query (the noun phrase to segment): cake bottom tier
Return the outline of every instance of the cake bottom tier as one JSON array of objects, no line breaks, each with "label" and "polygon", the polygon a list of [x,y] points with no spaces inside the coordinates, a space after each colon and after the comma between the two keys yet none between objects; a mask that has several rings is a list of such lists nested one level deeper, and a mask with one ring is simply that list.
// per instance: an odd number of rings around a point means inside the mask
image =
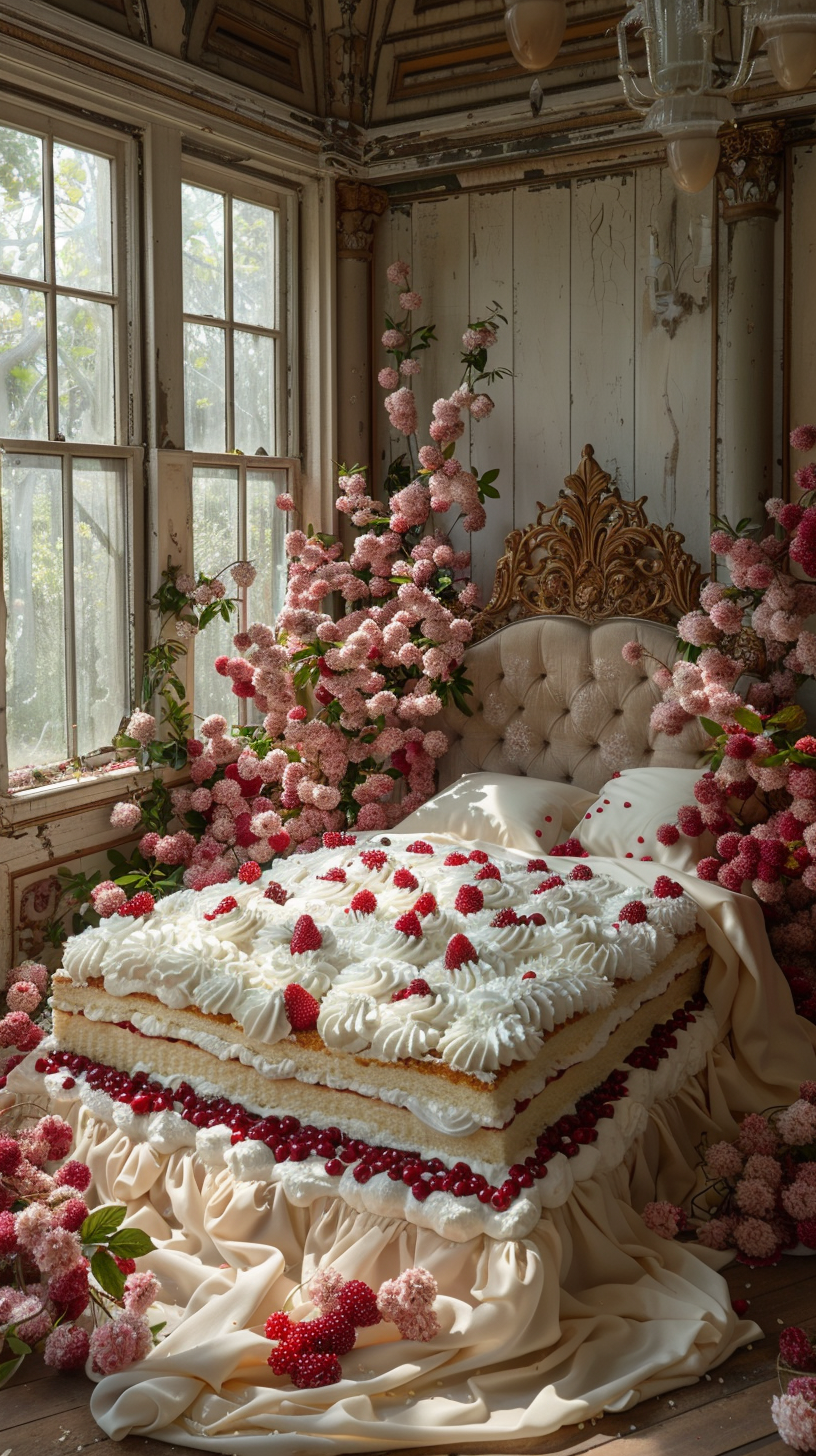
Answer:
[{"label": "cake bottom tier", "polygon": [[[575,1062],[528,1101],[504,1128],[483,1127],[454,1137],[431,1126],[407,1108],[345,1089],[341,1090],[288,1077],[272,1081],[253,1067],[232,1059],[221,1060],[208,1051],[183,1040],[155,1035],[147,1036],[128,1025],[94,1019],[54,1006],[54,1034],[60,1048],[132,1074],[144,1072],[162,1079],[184,1081],[265,1113],[281,1117],[289,1115],[318,1128],[337,1126],[352,1137],[404,1149],[421,1149],[423,1154],[492,1168],[507,1167],[534,1153],[536,1141],[543,1128],[573,1108],[576,1102],[598,1084],[638,1046],[646,1042],[652,1027],[700,991],[707,958],[702,954],[662,992],[642,1005],[613,1031],[606,1042],[589,1060]],[[128,1003],[119,1001],[119,1011]]]},{"label": "cake bottom tier", "polygon": [[[734,1314],[720,1273],[725,1256],[661,1239],[646,1229],[637,1210],[657,1193],[681,1202],[692,1190],[687,1148],[723,1134],[709,1108],[727,1106],[725,1091],[740,1075],[725,1047],[720,1068],[686,1080],[680,1091],[646,1110],[646,1089],[664,1087],[684,1041],[696,1041],[703,1061],[717,1027],[706,1010],[656,1072],[633,1071],[631,1093],[601,1131],[599,1142],[570,1161],[558,1158],[574,1181],[561,1206],[545,1209],[522,1240],[474,1233],[462,1244],[433,1229],[322,1194],[305,1204],[288,1163],[251,1182],[230,1162],[206,1160],[193,1148],[162,1151],[132,1124],[127,1131],[82,1100],[83,1073],[37,1076],[35,1053],[9,1077],[9,1091],[68,1117],[77,1133],[74,1155],[88,1162],[94,1175],[93,1201],[125,1203],[129,1222],[148,1231],[159,1247],[146,1261],[163,1285],[151,1322],[167,1321],[164,1339],[144,1362],[96,1384],[91,1412],[108,1437],[144,1436],[224,1456],[307,1456],[421,1447],[446,1451],[465,1442],[496,1451],[498,1441],[532,1439],[695,1381],[760,1332]],[[437,1281],[440,1333],[427,1345],[400,1341],[392,1325],[361,1329],[355,1350],[342,1358],[343,1380],[324,1389],[299,1390],[270,1371],[263,1321],[286,1302],[295,1320],[314,1313],[302,1283],[329,1264],[374,1286],[415,1264],[427,1268]],[[611,1145],[620,1119],[629,1140]],[[444,1198],[434,1193],[418,1214]],[[595,1152],[609,1141],[602,1164]]]}]

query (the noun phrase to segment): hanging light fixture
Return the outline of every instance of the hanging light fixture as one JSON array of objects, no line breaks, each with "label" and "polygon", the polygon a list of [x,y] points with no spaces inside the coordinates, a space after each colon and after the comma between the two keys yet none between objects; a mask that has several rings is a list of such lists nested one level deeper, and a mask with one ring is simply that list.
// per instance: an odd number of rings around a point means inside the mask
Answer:
[{"label": "hanging light fixture", "polygon": [[[804,0],[745,0],[740,58],[730,75],[724,75],[721,63],[714,60],[713,48],[716,35],[715,0],[640,0],[618,24],[619,75],[628,104],[643,115],[646,128],[659,132],[667,140],[667,160],[678,188],[694,193],[707,185],[718,168],[720,149],[718,135],[722,125],[735,121],[730,97],[747,83],[754,66],[756,40],[765,44],[775,76],[789,90],[805,86],[816,68],[816,7]],[[629,59],[628,31],[637,25],[645,43],[647,76],[641,84]]]},{"label": "hanging light fixture", "polygon": [[511,50],[517,61],[525,68],[535,72],[545,69],[554,61],[562,43],[566,26],[566,0],[506,0],[505,27]]},{"label": "hanging light fixture", "polygon": [[[677,186],[692,193],[705,187],[717,171],[720,152],[718,135],[723,125],[735,122],[731,97],[749,81],[758,48],[764,47],[777,82],[787,90],[804,89],[816,70],[816,0],[738,0],[743,14],[739,60],[729,69],[714,54],[717,0],[638,0],[617,25],[620,79],[627,103],[644,117],[646,127],[661,134],[667,141],[667,159]],[[557,55],[566,25],[565,0],[506,0],[505,26],[512,52],[520,64],[531,70],[545,69]],[[637,28],[645,44],[647,76],[639,79],[629,57],[629,33]]]}]

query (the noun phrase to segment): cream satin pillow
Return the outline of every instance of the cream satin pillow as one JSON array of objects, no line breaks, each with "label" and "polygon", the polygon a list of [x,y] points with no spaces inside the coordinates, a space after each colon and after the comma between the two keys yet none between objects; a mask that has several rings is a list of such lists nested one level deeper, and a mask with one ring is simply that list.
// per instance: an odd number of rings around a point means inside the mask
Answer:
[{"label": "cream satin pillow", "polygon": [[440,834],[469,842],[479,840],[530,853],[549,851],[556,844],[568,838],[586,810],[596,800],[593,793],[569,784],[518,775],[474,771],[465,775],[425,803],[396,826],[400,833],[423,835]]},{"label": "cream satin pillow", "polygon": [[714,837],[707,832],[697,838],[689,838],[682,834],[674,845],[666,846],[657,841],[657,829],[664,824],[676,825],[678,811],[681,806],[696,804],[692,789],[702,773],[697,769],[658,767],[623,770],[618,777],[607,782],[591,806],[586,809],[575,835],[590,855],[641,858],[647,857],[678,870],[693,871],[699,859],[713,853]]}]

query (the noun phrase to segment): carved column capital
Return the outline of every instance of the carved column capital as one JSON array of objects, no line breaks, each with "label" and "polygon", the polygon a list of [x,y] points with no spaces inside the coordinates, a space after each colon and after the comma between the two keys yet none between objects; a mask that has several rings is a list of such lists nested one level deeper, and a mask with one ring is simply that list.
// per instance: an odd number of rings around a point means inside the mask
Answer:
[{"label": "carved column capital", "polygon": [[373,234],[376,218],[384,213],[388,205],[388,194],[382,190],[360,181],[341,180],[336,183],[336,234],[338,258],[352,258],[371,263],[373,246]]},{"label": "carved column capital", "polygon": [[743,123],[721,137],[721,158],[717,178],[721,214],[725,222],[736,222],[742,219],[760,216],[777,218],[785,128],[785,122],[773,120]]}]

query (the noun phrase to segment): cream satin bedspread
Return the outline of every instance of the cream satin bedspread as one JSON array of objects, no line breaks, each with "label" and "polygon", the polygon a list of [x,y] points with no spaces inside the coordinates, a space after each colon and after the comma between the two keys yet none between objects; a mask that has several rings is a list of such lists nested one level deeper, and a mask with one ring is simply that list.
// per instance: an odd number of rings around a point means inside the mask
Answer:
[{"label": "cream satin bedspread", "polygon": [[[658,1238],[647,1231],[637,1211],[651,1198],[686,1199],[695,1187],[696,1146],[702,1134],[732,1137],[741,1114],[794,1099],[801,1079],[816,1078],[816,1029],[796,1017],[785,981],[772,959],[757,903],[677,874],[698,902],[714,955],[706,989],[723,1035],[705,1070],[670,1101],[656,1106],[623,1167],[578,1185],[564,1206],[546,1211],[532,1233],[522,1240],[452,1242],[408,1223],[353,1211],[336,1198],[294,1208],[279,1186],[235,1182],[228,1170],[210,1171],[188,1153],[160,1155],[72,1107],[80,1131],[76,1155],[90,1162],[99,1200],[126,1202],[131,1217],[160,1247],[146,1262],[160,1278],[169,1333],[141,1365],[98,1381],[90,1409],[109,1437],[149,1436],[202,1450],[256,1456],[368,1451],[423,1446],[447,1449],[459,1443],[535,1437],[694,1381],[760,1332],[734,1315],[720,1269],[728,1256]],[[343,1359],[344,1380],[329,1388],[300,1391],[273,1376],[266,1363],[271,1346],[262,1333],[264,1320],[320,1264],[376,1284],[415,1263],[431,1269],[439,1284],[440,1335],[427,1345],[402,1342],[389,1324],[362,1331],[356,1349]],[[626,883],[653,882],[660,866],[599,859],[588,863]],[[21,1093],[31,1084],[25,1063],[9,1079]],[[294,1312],[312,1309],[299,1295]]]}]

